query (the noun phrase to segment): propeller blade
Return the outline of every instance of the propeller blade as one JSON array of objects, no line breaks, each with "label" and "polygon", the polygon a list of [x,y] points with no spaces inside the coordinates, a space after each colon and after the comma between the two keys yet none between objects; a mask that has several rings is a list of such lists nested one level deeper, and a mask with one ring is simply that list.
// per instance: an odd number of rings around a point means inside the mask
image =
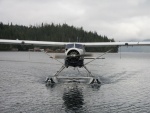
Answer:
[{"label": "propeller blade", "polygon": [[69,58],[74,57],[72,58],[77,57],[90,57],[94,55],[87,53],[89,54],[76,55],[75,54],[71,55],[55,55],[55,58],[58,59],[63,59],[67,57],[71,57]]},{"label": "propeller blade", "polygon": [[87,54],[79,55],[85,57],[90,57],[94,55],[90,53],[85,53]]},{"label": "propeller blade", "polygon": [[84,59],[104,59],[106,58],[102,58],[92,57],[84,57]]},{"label": "propeller blade", "polygon": [[66,55],[62,55],[58,54],[56,55],[55,53],[54,58],[57,59],[63,59],[67,56]]}]

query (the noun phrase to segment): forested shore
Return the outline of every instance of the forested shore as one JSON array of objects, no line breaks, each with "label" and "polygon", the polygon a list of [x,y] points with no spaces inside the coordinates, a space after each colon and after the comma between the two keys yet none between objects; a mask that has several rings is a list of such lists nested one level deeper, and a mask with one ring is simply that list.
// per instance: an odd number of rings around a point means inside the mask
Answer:
[{"label": "forested shore", "polygon": [[[73,26],[70,26],[66,24],[56,24],[52,23],[50,24],[42,23],[39,25],[32,25],[28,26],[18,25],[13,25],[13,23],[3,24],[1,21],[0,24],[0,39],[10,39],[17,40],[15,39],[22,40],[26,40],[45,41],[49,41],[68,42],[112,42],[116,41],[114,39],[110,39],[106,36],[98,35],[96,31],[92,32],[93,31],[84,31],[82,27],[78,28]],[[13,45],[2,45],[1,43],[0,48],[1,51],[12,50],[13,48],[17,48],[20,50],[26,50],[34,48],[34,46]],[[86,48],[87,51],[92,52],[104,52],[111,48],[109,47],[96,47],[94,48]],[[53,50],[57,49],[61,49],[62,48],[50,47],[41,47],[44,49],[48,48]],[[117,52],[118,50],[117,46],[116,48],[115,46],[112,52]]]}]

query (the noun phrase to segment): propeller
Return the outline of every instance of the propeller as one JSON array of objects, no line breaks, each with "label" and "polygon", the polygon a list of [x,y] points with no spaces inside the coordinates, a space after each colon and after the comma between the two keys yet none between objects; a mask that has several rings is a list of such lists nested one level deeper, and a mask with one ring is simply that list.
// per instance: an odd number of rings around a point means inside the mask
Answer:
[{"label": "propeller", "polygon": [[74,54],[66,55],[62,55],[58,54],[60,55],[55,55],[54,58],[59,59],[63,59],[67,57],[70,58],[83,57],[90,57],[94,55],[90,54],[85,54],[79,55],[81,54]]}]

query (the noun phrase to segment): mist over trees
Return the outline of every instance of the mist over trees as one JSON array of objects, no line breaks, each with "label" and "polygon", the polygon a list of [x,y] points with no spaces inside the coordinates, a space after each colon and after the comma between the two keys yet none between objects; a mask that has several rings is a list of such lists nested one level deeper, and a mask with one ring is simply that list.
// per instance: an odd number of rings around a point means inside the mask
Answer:
[{"label": "mist over trees", "polygon": [[[97,32],[88,31],[84,31],[82,27],[78,28],[73,26],[70,26],[66,24],[61,24],[63,25],[51,23],[51,24],[42,23],[41,25],[37,25],[33,26],[33,25],[28,26],[18,25],[13,25],[13,23],[7,24],[3,24],[1,21],[0,24],[0,39],[10,39],[17,40],[15,39],[22,40],[26,40],[45,41],[49,41],[68,42],[114,42],[114,39],[110,39],[106,36],[102,36],[97,34]],[[105,47],[97,47],[93,48],[89,47],[91,48],[86,48],[87,51],[102,52],[104,52],[111,48]],[[0,50],[9,50],[14,47],[20,48],[16,45],[2,45],[1,43],[0,48]],[[114,47],[113,52],[117,52],[118,51],[118,47]],[[31,46],[26,46],[25,49],[26,50],[30,48],[34,48]],[[54,47],[41,47],[44,48],[50,48],[55,49]]]}]

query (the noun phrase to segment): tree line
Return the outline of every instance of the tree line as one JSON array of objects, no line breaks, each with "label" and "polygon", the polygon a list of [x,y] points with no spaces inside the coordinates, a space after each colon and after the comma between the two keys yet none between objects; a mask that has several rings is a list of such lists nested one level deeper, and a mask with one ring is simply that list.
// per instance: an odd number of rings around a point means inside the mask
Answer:
[{"label": "tree line", "polygon": [[[79,27],[70,26],[66,24],[58,24],[50,23],[52,24],[43,23],[40,25],[32,25],[28,26],[18,25],[13,25],[13,23],[3,24],[1,21],[0,23],[0,39],[10,39],[17,40],[15,39],[22,40],[26,40],[45,41],[49,41],[68,42],[112,42],[116,41],[114,39],[110,39],[106,36],[98,35],[97,32],[88,31],[84,31],[82,27],[78,28]],[[2,45],[1,43],[0,48],[0,50],[10,50],[15,47],[19,48],[21,50],[26,50],[30,48],[33,48],[33,46],[29,46],[13,45],[8,44],[6,45]],[[87,51],[102,52],[104,52],[111,48],[109,47],[94,47],[96,48],[89,47],[91,48],[86,48]],[[113,51],[111,52],[116,52],[118,51],[118,47],[113,47]],[[56,47],[42,47],[44,48],[48,48],[57,49]]]}]

